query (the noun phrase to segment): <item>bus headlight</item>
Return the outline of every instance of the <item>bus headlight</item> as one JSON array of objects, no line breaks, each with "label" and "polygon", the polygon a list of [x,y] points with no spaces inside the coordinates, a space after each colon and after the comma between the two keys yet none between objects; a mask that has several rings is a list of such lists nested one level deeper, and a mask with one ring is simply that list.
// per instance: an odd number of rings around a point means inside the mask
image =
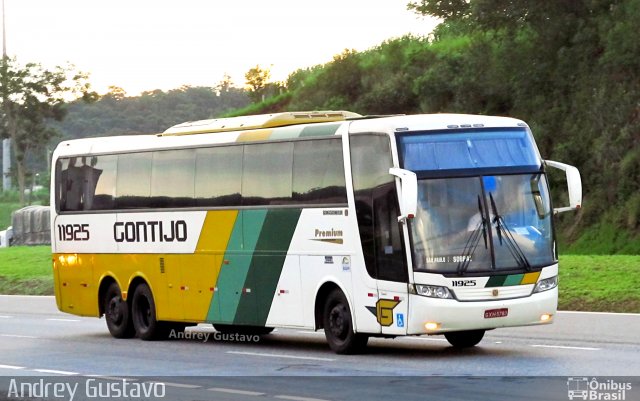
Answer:
[{"label": "bus headlight", "polygon": [[415,284],[415,289],[417,294],[428,297],[444,299],[452,299],[453,297],[450,291],[446,287],[429,285],[425,285]]},{"label": "bus headlight", "polygon": [[542,292],[553,289],[553,288],[557,287],[558,283],[558,276],[553,276],[553,277],[541,280],[536,284],[534,291],[534,293]]}]

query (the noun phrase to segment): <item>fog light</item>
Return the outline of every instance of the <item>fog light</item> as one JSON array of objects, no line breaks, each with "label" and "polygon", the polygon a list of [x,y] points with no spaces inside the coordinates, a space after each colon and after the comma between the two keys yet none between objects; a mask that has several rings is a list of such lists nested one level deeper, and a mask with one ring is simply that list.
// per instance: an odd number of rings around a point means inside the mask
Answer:
[{"label": "fog light", "polygon": [[424,326],[427,331],[432,331],[440,329],[441,324],[434,322],[426,322]]},{"label": "fog light", "polygon": [[551,321],[553,315],[551,314],[542,314],[540,317],[540,321],[543,322],[547,322]]}]

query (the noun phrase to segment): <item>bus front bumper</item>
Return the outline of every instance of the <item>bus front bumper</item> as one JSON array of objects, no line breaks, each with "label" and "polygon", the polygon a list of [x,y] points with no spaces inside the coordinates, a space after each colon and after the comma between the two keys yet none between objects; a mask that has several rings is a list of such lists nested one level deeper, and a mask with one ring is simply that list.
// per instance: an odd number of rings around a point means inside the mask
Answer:
[{"label": "bus front bumper", "polygon": [[410,295],[409,302],[409,323],[407,334],[439,334],[447,332],[533,325],[546,324],[552,323],[557,310],[558,287],[522,298],[491,301],[483,301],[463,302],[453,299],[439,299],[426,297],[418,295]]}]

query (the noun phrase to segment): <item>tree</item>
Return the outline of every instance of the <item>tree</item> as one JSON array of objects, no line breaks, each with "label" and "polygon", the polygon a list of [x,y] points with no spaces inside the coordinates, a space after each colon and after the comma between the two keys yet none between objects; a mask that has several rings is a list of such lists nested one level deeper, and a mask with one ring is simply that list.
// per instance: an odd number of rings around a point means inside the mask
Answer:
[{"label": "tree", "polygon": [[258,64],[256,67],[250,69],[245,75],[246,83],[249,88],[249,95],[253,102],[257,103],[261,101],[271,75],[269,68],[262,69]]},{"label": "tree", "polygon": [[65,67],[58,66],[51,70],[43,68],[39,63],[31,63],[21,66],[15,58],[11,59],[4,57],[0,65],[0,98],[3,123],[0,127],[0,137],[5,138],[10,138],[15,158],[21,205],[25,203],[24,197],[26,169],[25,162],[28,153],[47,144],[47,143],[56,132],[46,125],[48,120],[62,120],[65,115],[65,103],[70,97],[79,95],[86,101],[95,100],[97,95],[90,91],[87,75],[76,71],[72,64]]},{"label": "tree", "polygon": [[218,93],[222,93],[227,92],[234,86],[233,83],[231,76],[227,73],[225,72],[221,81],[217,84],[215,88]]}]

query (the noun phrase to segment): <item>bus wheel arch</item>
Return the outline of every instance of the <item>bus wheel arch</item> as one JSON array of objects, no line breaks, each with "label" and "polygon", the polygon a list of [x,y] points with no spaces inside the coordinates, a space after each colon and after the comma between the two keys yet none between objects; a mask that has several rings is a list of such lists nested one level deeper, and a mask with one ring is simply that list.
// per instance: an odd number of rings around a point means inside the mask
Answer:
[{"label": "bus wheel arch", "polygon": [[334,290],[340,290],[342,291],[341,287],[332,281],[325,281],[319,288],[316,293],[314,309],[315,327],[316,330],[324,328],[323,316],[325,304],[328,297]]},{"label": "bus wheel arch", "polygon": [[334,283],[325,283],[320,289],[316,298],[315,310],[316,312],[316,327],[324,329],[326,339],[331,349],[338,354],[351,354],[361,352],[366,346],[368,339],[368,335],[360,333],[356,333],[354,323],[352,308],[344,292],[339,286]]}]

